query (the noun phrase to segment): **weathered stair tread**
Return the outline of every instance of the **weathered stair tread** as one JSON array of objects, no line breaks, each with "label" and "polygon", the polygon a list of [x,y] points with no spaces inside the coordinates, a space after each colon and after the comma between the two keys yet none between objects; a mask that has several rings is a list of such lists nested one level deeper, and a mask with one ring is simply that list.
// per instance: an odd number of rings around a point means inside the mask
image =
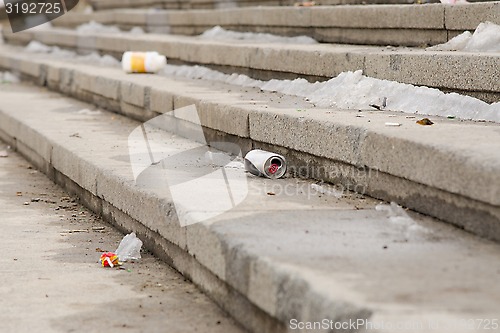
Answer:
[{"label": "weathered stair tread", "polygon": [[[404,114],[375,111],[366,113],[368,118],[357,118],[358,112],[354,111],[316,108],[298,98],[210,82],[187,80],[150,75],[128,75],[116,68],[97,67],[87,64],[75,63],[41,55],[34,58],[29,54],[22,54],[15,48],[4,46],[0,52],[0,67],[10,67],[29,77],[46,82],[52,88],[145,121],[157,115],[191,104],[196,104],[202,126],[242,140],[243,150],[248,150],[253,143],[270,145],[287,153],[292,161],[295,152],[305,153],[312,166],[311,174],[317,179],[344,183],[344,179],[362,187],[364,192],[378,198],[396,201],[408,207],[452,223],[484,237],[500,241],[500,171],[500,124],[438,119],[438,124],[433,126],[420,126]],[[387,121],[402,123],[398,128],[384,126]],[[327,175],[315,172],[315,168],[327,170]],[[309,112],[297,112],[297,107],[306,108]]]},{"label": "weathered stair tread", "polygon": [[[105,112],[95,115],[77,113],[88,105],[39,88],[16,85],[4,85],[0,91],[0,132],[3,138],[15,143],[17,148],[43,168],[50,166],[105,202],[115,207],[187,252],[214,274],[271,316],[286,324],[293,318],[304,321],[321,319],[344,320],[367,317],[371,312],[373,321],[401,321],[428,318],[443,322],[441,332],[469,332],[465,329],[445,329],[457,319],[471,317],[494,318],[500,310],[500,288],[497,282],[500,275],[500,246],[423,216],[412,214],[413,220],[427,232],[410,231],[390,222],[385,212],[374,210],[375,200],[349,194],[339,199],[332,196],[306,196],[309,182],[290,179],[272,181],[248,176],[249,194],[240,206],[205,223],[181,227],[172,214],[172,202],[166,191],[151,191],[135,185],[128,156],[128,136],[139,123],[118,115]],[[265,190],[277,184],[288,187],[293,196],[282,192],[270,197]],[[181,272],[191,275],[190,268],[174,258],[173,263]],[[179,145],[190,145],[182,139],[172,139]],[[192,277],[203,288],[206,281]]]},{"label": "weathered stair tread", "polygon": [[307,35],[321,42],[360,44],[422,46],[443,43],[465,30],[474,30],[482,22],[489,21],[500,25],[500,2],[483,2],[464,6],[450,6],[441,4],[413,5],[363,5],[296,7],[274,7],[232,8],[213,10],[171,10],[123,9],[102,11],[84,14],[80,13],[70,13],[54,21],[54,25],[72,27],[93,21],[104,24],[117,25],[125,29],[138,26],[149,32],[165,32],[173,34],[185,34],[190,35],[199,34],[208,29],[218,25],[231,30],[274,33],[280,35]]},{"label": "weathered stair tread", "polygon": [[323,44],[308,45],[206,40],[195,37],[154,34],[137,35],[125,33],[109,34],[101,33],[85,34],[65,29],[56,28],[34,31],[27,31],[14,34],[4,32],[4,36],[9,43],[26,44],[33,39],[46,44],[83,51],[98,51],[118,56],[127,50],[147,51],[154,50],[166,55],[168,59],[190,63],[228,67],[234,71],[257,71],[270,74],[277,78],[281,75],[288,77],[310,76],[315,77],[332,78],[345,71],[353,71],[361,69],[365,75],[377,78],[456,91],[461,91],[489,95],[488,99],[495,101],[500,100],[500,81],[496,80],[500,76],[499,55],[494,53],[446,52],[407,48],[393,48],[353,45]]}]

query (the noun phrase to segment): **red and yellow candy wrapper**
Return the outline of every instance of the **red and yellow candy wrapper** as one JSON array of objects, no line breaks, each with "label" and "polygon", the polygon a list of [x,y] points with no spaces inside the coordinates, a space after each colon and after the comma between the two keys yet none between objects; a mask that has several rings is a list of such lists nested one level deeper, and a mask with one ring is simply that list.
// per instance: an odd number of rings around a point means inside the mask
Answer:
[{"label": "red and yellow candy wrapper", "polygon": [[105,252],[107,253],[103,253],[100,258],[100,261],[103,267],[111,267],[111,268],[117,265],[120,265],[118,258],[118,257],[115,253],[111,252]]}]

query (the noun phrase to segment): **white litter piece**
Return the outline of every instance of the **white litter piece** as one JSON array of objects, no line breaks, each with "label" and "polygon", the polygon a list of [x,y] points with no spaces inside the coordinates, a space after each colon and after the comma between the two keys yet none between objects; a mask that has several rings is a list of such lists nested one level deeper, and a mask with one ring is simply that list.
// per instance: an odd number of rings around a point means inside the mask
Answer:
[{"label": "white litter piece", "polygon": [[390,122],[386,122],[385,125],[385,126],[392,127],[398,127],[402,125],[401,123]]},{"label": "white litter piece", "polygon": [[4,72],[0,72],[0,83],[19,83],[20,81],[20,79],[14,74],[8,71]]},{"label": "white litter piece", "polygon": [[479,23],[473,34],[467,31],[453,38],[446,43],[433,46],[428,48],[427,50],[436,51],[456,51],[479,52],[500,52],[500,26],[490,22]]},{"label": "white litter piece", "polygon": [[200,39],[215,40],[237,40],[258,42],[267,43],[282,43],[287,44],[291,43],[296,44],[314,44],[319,43],[311,37],[305,36],[287,37],[264,33],[242,32],[233,31],[224,29],[220,26],[216,26],[206,31],[199,36]]},{"label": "white litter piece", "polygon": [[84,109],[77,111],[78,114],[89,115],[99,115],[103,113],[99,110],[95,110]]},{"label": "white litter piece", "polygon": [[137,238],[135,232],[127,235],[123,238],[115,252],[118,257],[120,262],[125,262],[129,260],[137,260],[141,258],[140,252],[143,242],[138,238]]}]

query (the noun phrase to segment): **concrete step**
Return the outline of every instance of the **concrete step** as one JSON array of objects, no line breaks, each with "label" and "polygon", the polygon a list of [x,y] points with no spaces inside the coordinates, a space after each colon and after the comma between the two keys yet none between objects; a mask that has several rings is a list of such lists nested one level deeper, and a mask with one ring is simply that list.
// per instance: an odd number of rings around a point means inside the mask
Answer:
[{"label": "concrete step", "polygon": [[167,56],[171,63],[201,64],[230,73],[237,72],[261,79],[282,78],[289,79],[303,77],[312,81],[329,79],[345,71],[354,71],[362,68],[364,74],[371,77],[396,81],[416,85],[422,85],[471,95],[489,102],[500,102],[500,81],[495,78],[500,77],[500,56],[496,53],[449,52],[404,48],[390,48],[348,45],[305,44],[285,44],[202,39],[194,37],[150,34],[140,35],[124,33],[83,33],[60,28],[14,33],[3,32],[5,39],[12,44],[25,45],[34,40],[50,45],[54,45],[83,52],[96,51],[120,58],[124,51],[129,50],[144,51],[155,50]]},{"label": "concrete step", "polygon": [[[378,332],[400,332],[400,325],[411,325],[415,332],[467,332],[481,332],[484,327],[480,324],[472,329],[459,320],[466,318],[482,318],[495,323],[500,309],[500,246],[423,216],[396,209],[389,214],[387,206],[375,210],[378,201],[346,192],[339,198],[327,193],[313,195],[309,190],[311,182],[293,179],[267,180],[244,174],[248,192],[242,202],[232,209],[199,223],[183,225],[181,219],[183,212],[175,209],[175,183],[165,182],[170,172],[182,174],[192,169],[189,161],[199,160],[197,148],[200,144],[116,114],[105,112],[91,112],[92,106],[37,87],[12,84],[2,86],[0,93],[0,136],[58,183],[79,196],[88,207],[123,229],[136,232],[149,248],[167,260],[183,274],[191,279],[251,332],[274,333],[294,331],[311,332],[307,329],[296,330],[314,322],[326,323],[331,330],[358,331],[378,327]],[[210,87],[196,88],[192,82],[186,83],[149,76],[125,76],[117,70],[105,69],[93,74],[92,67],[38,59],[34,61],[11,54],[9,61],[13,68],[35,68],[43,63],[50,87],[60,78],[60,86],[86,96],[92,95],[89,89],[108,95],[117,82],[122,82],[122,96],[136,94],[136,90],[151,83],[149,106],[156,105],[157,92],[174,87],[181,92],[191,85],[190,97],[173,96],[174,107],[195,104],[194,91],[213,97]],[[150,168],[151,173],[135,179],[133,162],[137,156],[130,149],[132,133],[143,133],[154,157],[164,146],[170,153],[182,151]],[[216,208],[220,203],[215,188],[209,188],[211,195],[204,198]],[[194,201],[198,193],[208,190],[203,186],[192,185],[189,195]],[[490,126],[481,126],[485,136]],[[2,51],[2,65],[8,56]],[[248,127],[257,133],[256,123]],[[181,169],[170,168],[177,161]],[[161,170],[168,167],[168,173],[152,172]],[[192,207],[196,213],[208,213]],[[427,164],[432,165],[432,154]]]},{"label": "concrete step", "polygon": [[[415,210],[447,221],[478,235],[500,241],[500,173],[499,124],[437,119],[438,126],[420,126],[403,114],[380,111],[367,113],[368,118],[358,118],[359,112],[355,110],[321,109],[300,98],[261,91],[257,89],[237,87],[215,82],[147,75],[126,75],[116,68],[107,68],[65,61],[46,55],[25,54],[17,48],[4,46],[0,53],[0,68],[11,68],[26,78],[55,90],[142,121],[146,121],[166,112],[195,103],[205,133],[212,138],[222,137],[241,146],[244,152],[257,145],[285,154],[289,160],[291,173],[332,183],[384,200],[397,202]],[[400,128],[384,126],[387,121],[402,123]],[[297,108],[311,111],[305,113],[297,112]]]},{"label": "concrete step", "polygon": [[[194,332],[217,333],[246,333],[214,303],[191,283],[169,266],[143,249],[141,260],[124,263],[119,270],[102,268],[98,260],[103,251],[116,249],[124,235],[80,204],[77,197],[70,196],[7,146],[0,139],[0,151],[9,153],[7,157],[0,158],[0,189],[1,225],[0,244],[3,254],[1,259],[3,286],[1,290],[0,305],[3,310],[0,314],[0,331],[21,333],[40,332],[62,333],[69,332],[162,332],[190,333]],[[102,320],[104,313],[107,320]]]},{"label": "concrete step", "polygon": [[[242,7],[269,6],[291,6],[302,3],[307,1],[295,0],[132,0],[91,0],[90,3],[95,10],[102,10],[122,8],[149,8],[180,9],[216,9]],[[314,5],[334,5],[357,4],[386,4],[395,3],[404,4],[413,3],[413,0],[316,0]]]},{"label": "concrete step", "polygon": [[309,36],[320,42],[377,45],[386,45],[423,46],[444,43],[466,30],[473,30],[482,22],[489,21],[500,25],[500,2],[470,4],[465,6],[449,6],[440,4],[426,5],[389,5],[385,6],[375,5],[344,6],[292,7],[271,7],[237,8],[221,10],[160,10],[156,11],[135,9],[128,9],[96,12],[88,14],[67,14],[53,23],[63,27],[74,27],[92,20],[104,24],[116,25],[125,30],[138,26],[148,32],[190,35],[200,34],[208,29],[218,25],[230,30],[240,31],[263,32],[289,36],[304,35]]}]

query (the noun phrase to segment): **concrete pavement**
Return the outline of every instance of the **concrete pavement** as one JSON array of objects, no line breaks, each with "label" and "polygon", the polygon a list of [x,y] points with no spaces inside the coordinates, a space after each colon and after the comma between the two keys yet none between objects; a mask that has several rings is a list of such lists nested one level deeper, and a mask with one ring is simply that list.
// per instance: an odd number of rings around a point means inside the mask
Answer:
[{"label": "concrete pavement", "polygon": [[[40,54],[35,59],[29,54],[23,54],[16,48],[3,47],[0,53],[0,67],[10,68],[26,78],[78,99],[86,101],[137,120],[144,121],[181,107],[196,105],[205,133],[213,138],[222,137],[241,146],[244,153],[256,145],[286,154],[291,167],[307,177],[338,184],[351,189],[360,188],[362,192],[384,200],[395,201],[405,206],[454,224],[478,235],[496,240],[500,239],[499,177],[500,159],[498,146],[499,124],[437,119],[439,126],[420,126],[404,114],[380,111],[366,113],[367,118],[359,118],[356,110],[320,109],[300,98],[208,81],[171,78],[155,75],[128,75],[117,69],[72,62]],[[388,120],[402,123],[401,127],[396,128],[384,126]],[[307,109],[313,112],[297,112],[297,108]]]},{"label": "concrete pavement", "polygon": [[[6,150],[9,157],[0,157],[0,274],[2,284],[0,288],[0,332],[28,332],[168,332],[185,333],[200,332],[223,333],[240,333],[245,332],[206,296],[177,272],[145,250],[138,262],[125,264],[121,270],[102,268],[98,262],[102,250],[114,251],[124,235],[80,204],[76,196],[70,196],[12,150]],[[0,141],[0,152],[8,146]]]},{"label": "concrete pavement", "polygon": [[116,25],[125,30],[138,26],[148,32],[191,35],[200,34],[206,30],[218,25],[230,30],[250,32],[263,32],[289,36],[298,35],[306,35],[325,43],[344,43],[353,44],[422,46],[443,43],[466,30],[474,30],[482,22],[489,21],[500,25],[500,2],[482,2],[463,6],[450,6],[442,4],[410,5],[367,5],[351,6],[275,7],[231,8],[215,10],[168,10],[128,9],[101,11],[90,13],[70,13],[54,21],[54,25],[73,28],[79,25],[94,21],[109,25]]},{"label": "concrete pavement", "polygon": [[[133,180],[127,140],[131,132],[139,123],[115,114],[104,112],[92,114],[78,112],[91,106],[39,88],[19,85],[7,85],[1,92],[1,135],[55,179],[76,193],[91,208],[125,230],[134,230],[150,249],[161,255],[208,294],[243,325],[253,332],[272,332],[309,331],[293,329],[295,321],[309,322],[327,319],[340,323],[360,319],[381,323],[420,323],[423,327],[413,332],[432,332],[437,330],[431,324],[436,323],[439,332],[483,332],[485,327],[476,326],[471,330],[460,325],[462,319],[477,318],[496,320],[500,309],[500,290],[497,282],[500,274],[500,246],[429,218],[400,210],[392,211],[385,206],[375,209],[378,201],[345,191],[340,197],[312,190],[312,182],[290,179],[275,182],[248,176],[248,195],[239,206],[204,223],[182,226],[173,211],[174,198],[168,188],[153,177],[150,183],[159,185],[143,188]],[[173,147],[184,147],[185,141],[164,133],[150,140],[152,146],[170,141]],[[386,326],[377,332],[400,332],[397,326]]]},{"label": "concrete pavement", "polygon": [[216,66],[230,72],[240,73],[267,80],[271,78],[282,79],[305,77],[314,81],[318,79],[330,79],[345,71],[355,71],[361,69],[366,76],[416,85],[423,85],[440,89],[474,95],[488,102],[500,101],[500,82],[494,79],[500,77],[499,56],[494,53],[429,51],[417,48],[392,48],[358,45],[320,44],[284,44],[249,41],[200,39],[192,36],[166,35],[162,34],[94,33],[81,33],[74,30],[56,28],[36,31],[31,30],[19,32],[14,34],[4,31],[3,35],[8,43],[26,46],[30,41],[35,40],[48,45],[75,50],[82,53],[95,51],[120,58],[125,50],[147,51],[154,50],[166,56],[171,63],[181,63]]}]

